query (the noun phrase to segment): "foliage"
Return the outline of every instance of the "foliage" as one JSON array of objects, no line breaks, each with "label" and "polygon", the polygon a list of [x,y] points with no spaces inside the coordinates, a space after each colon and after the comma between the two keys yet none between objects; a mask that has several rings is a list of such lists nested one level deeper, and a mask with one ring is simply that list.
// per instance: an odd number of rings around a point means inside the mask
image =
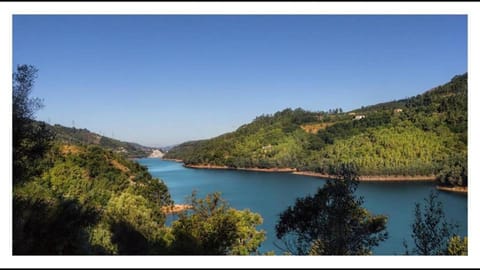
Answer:
[{"label": "foliage", "polygon": [[[84,248],[73,251],[68,247],[59,247],[55,250],[43,249],[40,238],[34,232],[19,234],[18,241],[14,239],[14,249],[23,250],[26,243],[33,240],[36,249],[51,254],[79,253],[84,254],[143,254],[165,252],[166,244],[162,237],[166,234],[164,227],[165,216],[161,211],[161,207],[172,203],[168,190],[163,182],[151,177],[146,168],[119,155],[96,146],[82,147],[57,144],[44,157],[53,165],[40,176],[23,185],[14,186],[14,204],[19,206],[14,209],[19,232],[31,231],[30,227],[34,226],[39,230],[50,230],[52,221],[59,231],[56,236],[53,230],[50,237],[53,241],[74,242]],[[63,207],[63,201],[76,203],[79,209],[94,209],[96,214],[94,221],[88,222],[75,219],[82,217],[81,212],[74,212],[74,208]],[[72,228],[67,226],[60,228],[56,219],[60,219],[64,224],[72,224]],[[138,239],[145,239],[143,248],[137,247],[143,242]],[[82,238],[76,237],[77,231],[81,231]],[[61,230],[65,230],[65,235],[61,234]],[[21,222],[22,218],[29,222]],[[31,210],[41,208],[37,211]]]},{"label": "foliage", "polygon": [[[281,167],[296,168],[301,171],[312,171],[329,173],[335,169],[336,164],[344,162],[355,162],[359,167],[359,173],[363,175],[435,175],[446,184],[455,185],[466,185],[467,181],[467,73],[455,77],[448,83],[413,97],[366,107],[346,113],[339,109],[332,109],[328,112],[311,112],[300,109],[287,109],[271,115],[261,115],[249,124],[243,125],[233,132],[224,134],[212,139],[184,143],[173,148],[164,157],[180,159],[187,164],[207,164],[227,166],[233,168],[268,168]],[[302,130],[302,125],[310,125],[320,127],[315,135]],[[364,119],[354,120],[354,115],[365,115]]]},{"label": "foliage", "polygon": [[339,122],[334,125],[330,126],[325,129],[320,131],[317,135],[322,141],[324,145],[328,144],[332,144],[338,139],[342,139],[351,137],[351,136],[363,133],[369,128],[383,126],[390,124],[393,113],[390,111],[388,112],[373,112],[368,115],[368,117],[358,120],[343,121]]},{"label": "foliage", "polygon": [[297,198],[295,204],[280,214],[280,218],[276,226],[276,236],[285,243],[286,249],[293,254],[304,255],[363,255],[371,253],[371,248],[376,246],[387,238],[386,225],[387,217],[382,215],[373,215],[362,207],[363,199],[357,198],[354,194],[358,184],[353,167],[349,165],[342,165],[337,172],[339,177],[335,180],[328,180],[323,187],[318,189],[316,195]]},{"label": "foliage", "polygon": [[35,80],[37,76],[38,69],[31,65],[18,65],[16,71],[13,75],[12,89],[13,97],[13,104],[14,117],[18,117],[19,120],[30,119],[34,118],[34,113],[43,106],[41,100],[37,98],[31,98],[30,95],[34,85]]},{"label": "foliage", "polygon": [[441,168],[438,174],[438,179],[441,184],[445,185],[456,186],[454,185],[461,186],[467,186],[468,172],[467,151],[462,151],[460,152],[454,152],[445,159],[441,164]]},{"label": "foliage", "polygon": [[448,248],[447,246],[450,238],[455,236],[455,231],[459,225],[448,223],[445,219],[442,203],[438,199],[438,193],[431,192],[428,198],[424,198],[423,212],[419,203],[416,203],[414,213],[415,219],[411,226],[412,226],[412,236],[415,246],[411,251],[408,250],[408,246],[405,244],[407,250],[407,254],[410,253],[421,255],[443,255]]},{"label": "foliage", "polygon": [[226,202],[221,198],[219,193],[208,194],[205,199],[198,199],[194,192],[188,202],[193,207],[189,212],[180,214],[179,219],[172,224],[172,233],[174,237],[172,248],[172,253],[176,254],[219,255],[223,254],[238,255],[247,255],[256,252],[259,245],[265,238],[265,231],[256,231],[255,227],[259,225],[263,222],[261,216],[248,210],[237,210],[230,208]]},{"label": "foliage", "polygon": [[302,160],[304,155],[302,145],[306,142],[308,135],[299,126],[315,118],[315,114],[299,109],[293,110],[287,109],[272,116],[263,116],[257,117],[251,124],[238,128],[237,132],[225,134],[211,140],[192,142],[186,143],[172,149],[168,152],[166,157],[171,158],[181,158],[188,164],[203,164],[208,163],[233,167],[237,168],[252,167],[268,168],[277,167],[286,167],[298,163]]},{"label": "foliage", "polygon": [[106,207],[106,215],[112,232],[111,241],[118,249],[118,254],[144,254],[155,253],[165,251],[166,244],[163,238],[165,234],[165,230],[163,226],[165,219],[159,207],[150,207],[150,203],[144,197],[127,192],[123,192],[118,196],[112,197]]},{"label": "foliage", "polygon": [[388,127],[369,129],[358,135],[353,136],[348,139],[338,140],[332,145],[325,147],[323,153],[315,157],[328,162],[318,163],[324,165],[311,168],[316,171],[328,173],[331,167],[344,162],[351,162],[357,164],[360,168],[360,174],[365,175],[432,175],[436,172],[437,166],[437,159],[443,158],[448,149],[444,146],[454,142],[454,137],[440,137],[433,132],[423,131],[409,122],[403,122],[395,127]]},{"label": "foliage", "polygon": [[468,238],[466,237],[462,238],[458,236],[453,236],[449,241],[447,247],[447,249],[445,253],[447,255],[460,255],[464,256],[468,255]]},{"label": "foliage", "polygon": [[[255,230],[256,226],[262,223],[261,216],[247,210],[239,211],[229,207],[218,195],[213,195],[203,200],[192,199],[193,214],[184,216],[170,228],[165,226],[165,215],[162,211],[163,206],[168,206],[173,203],[163,181],[153,178],[144,167],[135,162],[127,160],[123,156],[96,146],[85,147],[57,144],[48,153],[45,158],[52,164],[42,175],[25,184],[14,186],[15,219],[14,252],[18,254],[207,254],[250,254],[255,252],[265,237],[264,232]],[[46,249],[42,242],[42,235],[48,235],[51,241],[46,241],[52,248]],[[77,208],[63,205],[64,201],[75,204]],[[195,239],[196,246],[191,243]]]}]

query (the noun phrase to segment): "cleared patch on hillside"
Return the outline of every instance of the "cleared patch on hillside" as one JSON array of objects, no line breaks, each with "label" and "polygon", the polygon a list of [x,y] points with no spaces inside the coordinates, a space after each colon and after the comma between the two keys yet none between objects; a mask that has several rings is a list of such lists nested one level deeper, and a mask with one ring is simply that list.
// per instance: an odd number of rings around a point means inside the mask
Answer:
[{"label": "cleared patch on hillside", "polygon": [[123,172],[126,173],[128,173],[130,171],[127,167],[120,163],[116,160],[114,160],[114,159],[110,161],[111,165]]},{"label": "cleared patch on hillside", "polygon": [[325,122],[327,123],[321,123],[305,124],[300,126],[305,132],[315,134],[320,130],[322,130],[334,124],[335,123],[329,122]]},{"label": "cleared patch on hillside", "polygon": [[110,160],[110,164],[117,169],[130,176],[128,177],[130,184],[137,184],[135,181],[135,175],[129,175],[130,169],[125,166],[116,160],[115,159],[111,159],[113,160]]},{"label": "cleared patch on hillside", "polygon": [[81,151],[80,147],[73,145],[62,145],[60,149],[61,154],[64,155],[73,154],[77,154],[81,152]]}]

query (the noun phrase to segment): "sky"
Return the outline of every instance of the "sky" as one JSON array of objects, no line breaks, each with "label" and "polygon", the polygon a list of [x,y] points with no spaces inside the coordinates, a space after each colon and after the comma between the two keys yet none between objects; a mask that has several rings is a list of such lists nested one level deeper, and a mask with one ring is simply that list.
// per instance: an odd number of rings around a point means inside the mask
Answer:
[{"label": "sky", "polygon": [[13,68],[22,63],[36,66],[39,70],[32,96],[43,99],[45,107],[37,112],[37,119],[51,123],[88,129],[102,135],[149,146],[167,146],[191,140],[211,138],[233,130],[263,114],[271,114],[283,109],[300,107],[307,110],[318,111],[341,108],[346,111],[373,104],[413,96],[449,81],[453,76],[467,72],[467,17],[463,15],[356,15],[135,15],[13,15]]}]

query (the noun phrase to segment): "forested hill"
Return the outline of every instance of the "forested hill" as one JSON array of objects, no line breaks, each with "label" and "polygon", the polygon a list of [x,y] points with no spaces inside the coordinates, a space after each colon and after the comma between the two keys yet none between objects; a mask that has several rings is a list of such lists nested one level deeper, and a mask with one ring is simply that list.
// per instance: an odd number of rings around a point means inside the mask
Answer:
[{"label": "forested hill", "polygon": [[182,159],[186,164],[202,165],[207,164],[240,168],[264,168],[283,167],[296,168],[301,171],[310,171],[331,174],[340,163],[353,163],[358,165],[360,175],[435,175],[445,184],[467,185],[467,73],[454,77],[447,83],[410,98],[367,106],[345,113],[341,109],[313,112],[300,109],[287,109],[271,115],[261,115],[252,122],[240,127],[235,131],[212,139],[185,143],[173,148],[166,154],[166,158]]},{"label": "forested hill", "polygon": [[122,153],[129,157],[145,157],[152,153],[153,149],[154,150],[158,148],[147,147],[136,143],[125,142],[104,136],[97,134],[92,132],[87,129],[82,129],[66,127],[61,125],[56,124],[54,125],[47,125],[47,128],[51,130],[55,134],[55,138],[59,141],[66,143],[80,145],[97,145],[105,149],[111,150],[118,153]]},{"label": "forested hill", "polygon": [[172,204],[168,190],[163,181],[153,178],[144,167],[119,155],[95,145],[86,147],[63,144],[57,144],[50,148],[35,170],[41,170],[38,176],[22,180],[14,186],[13,199],[14,222],[13,229],[13,254],[109,254],[161,252],[165,247],[165,216],[161,208]]}]

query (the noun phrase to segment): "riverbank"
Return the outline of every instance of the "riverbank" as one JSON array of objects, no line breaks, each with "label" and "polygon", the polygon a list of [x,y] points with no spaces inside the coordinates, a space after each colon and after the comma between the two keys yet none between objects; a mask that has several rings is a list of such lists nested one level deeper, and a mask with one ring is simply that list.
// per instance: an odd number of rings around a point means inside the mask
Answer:
[{"label": "riverbank", "polygon": [[[393,182],[400,181],[398,182],[411,181],[435,181],[436,179],[434,175],[428,176],[416,175],[418,176],[395,175],[371,175],[367,176],[359,176],[359,181],[363,181],[368,182],[366,181],[385,182]],[[292,173],[294,174],[308,176],[321,178],[328,179],[336,179],[336,176],[332,175],[313,172],[307,171],[297,171]]]},{"label": "riverbank", "polygon": [[200,165],[190,165],[192,164],[186,165],[185,163],[184,167],[198,169],[212,169],[233,170],[247,171],[266,172],[286,172],[291,173],[289,172],[294,172],[297,170],[294,168],[259,168],[255,167],[251,168],[236,168],[225,166],[212,165],[208,164]]},{"label": "riverbank", "polygon": [[[197,165],[187,164],[182,165],[187,168],[200,169],[207,169],[230,170],[250,171],[263,172],[290,173],[298,175],[321,178],[326,179],[336,179],[337,177],[333,175],[326,174],[313,172],[309,171],[299,171],[295,168],[236,168],[232,167],[206,164]],[[426,175],[428,176],[420,175],[413,176],[405,175],[369,175],[365,176],[359,176],[359,181],[369,182],[401,182],[424,181],[433,182],[437,178],[433,175]]]},{"label": "riverbank", "polygon": [[161,159],[163,160],[172,161],[180,163],[183,163],[183,160],[179,159],[174,159],[166,158],[162,157]]},{"label": "riverbank", "polygon": [[461,193],[467,194],[468,192],[468,187],[461,187],[457,186],[453,187],[437,186],[436,187],[437,191],[438,190],[450,192]]}]

